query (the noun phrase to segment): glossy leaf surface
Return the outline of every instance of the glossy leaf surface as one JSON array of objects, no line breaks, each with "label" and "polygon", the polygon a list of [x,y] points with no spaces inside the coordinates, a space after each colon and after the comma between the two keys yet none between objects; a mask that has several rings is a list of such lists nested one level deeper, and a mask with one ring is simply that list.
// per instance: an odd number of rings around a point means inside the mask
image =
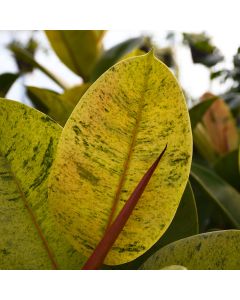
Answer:
[{"label": "glossy leaf surface", "polygon": [[202,234],[183,239],[168,245],[161,249],[146,261],[142,268],[147,270],[160,269],[170,265],[180,265],[184,266],[188,269],[192,270],[230,270],[235,269],[239,270],[240,266],[240,231],[236,230],[229,230],[227,231],[219,231]]},{"label": "glossy leaf surface", "polygon": [[58,231],[53,218],[49,213],[47,197],[48,193],[47,186],[50,169],[55,156],[56,148],[61,131],[61,127],[50,119],[49,117],[37,111],[22,104],[4,99],[0,99],[0,136],[1,140],[0,151],[0,269],[68,269],[79,268],[85,259],[70,246],[63,235]]},{"label": "glossy leaf surface", "polygon": [[114,219],[144,174],[162,149],[168,144],[168,148],[152,178],[123,230],[106,259],[105,264],[121,264],[132,260],[147,251],[164,233],[170,224],[176,211],[185,188],[187,182],[191,160],[192,150],[192,142],[190,122],[186,105],[180,88],[171,72],[168,68],[150,54],[125,60],[112,67],[90,87],[74,110],[63,131],[58,148],[58,154],[53,167],[49,192],[51,207],[63,231],[76,249],[89,256],[103,236],[114,207]]},{"label": "glossy leaf surface", "polygon": [[199,233],[198,226],[198,214],[194,197],[190,183],[188,182],[179,206],[175,215],[172,222],[167,230],[161,238],[146,252],[135,260],[130,262],[126,264],[115,266],[104,266],[104,268],[109,269],[122,269],[126,270],[131,269],[137,269],[152,255],[161,248],[170,243],[189,236],[194,235]]}]

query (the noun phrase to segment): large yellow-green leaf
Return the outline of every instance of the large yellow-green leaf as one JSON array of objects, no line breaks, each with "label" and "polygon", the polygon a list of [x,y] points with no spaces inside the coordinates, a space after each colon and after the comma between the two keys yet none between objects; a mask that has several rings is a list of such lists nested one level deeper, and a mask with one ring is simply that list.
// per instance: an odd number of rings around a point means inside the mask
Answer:
[{"label": "large yellow-green leaf", "polygon": [[83,257],[72,248],[61,233],[56,230],[56,225],[52,216],[49,212],[47,197],[48,192],[47,188],[48,178],[51,166],[55,156],[56,148],[61,131],[61,127],[47,116],[33,109],[22,104],[4,99],[0,99],[0,215],[0,269],[49,269],[53,268],[68,269],[79,268],[83,261]]},{"label": "large yellow-green leaf", "polygon": [[87,80],[101,52],[102,48],[101,40],[102,36],[99,31],[95,32],[92,30],[47,30],[46,34],[54,50],[63,63],[67,66],[74,72],[79,75],[85,80]]},{"label": "large yellow-green leaf", "polygon": [[146,261],[141,268],[147,270],[160,269],[170,265],[180,265],[184,266],[188,269],[207,270],[225,270],[240,269],[240,230],[228,230],[226,231],[219,231],[202,234],[183,239],[168,245],[161,249]]},{"label": "large yellow-green leaf", "polygon": [[81,252],[89,256],[104,234],[113,208],[115,218],[142,177],[164,148],[168,144],[167,150],[126,225],[106,258],[105,263],[113,265],[128,262],[138,257],[150,248],[164,233],[170,224],[175,214],[187,182],[191,162],[192,148],[192,139],[188,112],[182,92],[173,75],[166,66],[150,54],[124,60],[111,68],[105,73],[90,87],[76,107],[65,126],[59,143],[57,156],[51,174],[49,196],[50,203],[57,220],[71,243]]}]

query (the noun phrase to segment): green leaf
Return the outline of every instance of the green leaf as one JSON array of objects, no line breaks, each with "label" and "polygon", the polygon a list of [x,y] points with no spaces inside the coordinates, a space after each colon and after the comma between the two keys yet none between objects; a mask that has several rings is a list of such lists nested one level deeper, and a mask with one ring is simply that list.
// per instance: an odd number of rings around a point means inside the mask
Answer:
[{"label": "green leaf", "polygon": [[0,75],[0,97],[5,97],[5,96],[11,87],[19,76],[19,75],[17,72],[16,74],[12,73],[5,73]]},{"label": "green leaf", "polygon": [[191,270],[240,270],[240,230],[228,230],[226,231],[219,231],[208,233],[198,235],[183,239],[168,245],[161,249],[146,261],[141,268],[147,270],[160,269],[170,265],[182,265]]},{"label": "green leaf", "polygon": [[131,38],[125,41],[120,43],[113,47],[103,53],[98,61],[95,66],[92,72],[90,81],[93,82],[102,74],[108,69],[116,63],[124,56],[132,51],[138,47],[143,43],[143,38],[141,37],[137,37],[139,38]]},{"label": "green leaf", "polygon": [[71,113],[74,108],[73,104],[67,101],[63,101],[60,95],[50,90],[34,87],[28,86],[27,89],[27,93],[29,97],[37,109],[48,115],[56,121],[61,125],[64,126],[64,125],[68,119]]},{"label": "green leaf", "polygon": [[55,156],[57,143],[62,130],[60,126],[51,120],[50,118],[36,110],[14,101],[10,101],[5,99],[0,99],[0,195],[0,269],[49,269],[53,268],[66,269],[80,268],[85,258],[74,250],[56,228],[54,218],[49,213],[47,197],[48,193],[47,187],[49,174]]},{"label": "green leaf", "polygon": [[217,174],[239,191],[240,191],[240,177],[238,163],[238,150],[235,150],[222,157],[215,163],[214,168]]},{"label": "green leaf", "polygon": [[58,153],[51,174],[49,197],[51,208],[57,220],[70,242],[84,255],[89,256],[103,236],[109,221],[113,206],[115,207],[113,219],[117,216],[132,192],[153,161],[157,158],[161,149],[168,143],[168,148],[151,180],[124,228],[106,259],[104,263],[113,265],[125,263],[136,258],[148,250],[162,236],[169,226],[175,214],[188,180],[192,151],[192,139],[190,122],[186,105],[182,92],[172,73],[167,67],[154,57],[152,53],[128,59],[121,62],[111,68],[106,72],[90,87],[76,107],[65,126],[58,147]]},{"label": "green leaf", "polygon": [[240,228],[240,195],[234,188],[221,178],[209,169],[206,168],[197,164],[193,163],[191,170],[191,176],[201,185],[211,198],[227,216],[231,222],[236,228]]},{"label": "green leaf", "polygon": [[115,266],[104,266],[104,269],[125,269],[123,270],[132,269],[137,269],[152,255],[161,248],[170,243],[183,238],[188,237],[192,235],[198,234],[198,217],[196,205],[190,182],[188,183],[182,197],[180,204],[174,217],[169,227],[162,237],[146,252],[135,260],[130,262],[126,264]]},{"label": "green leaf", "polygon": [[86,81],[88,80],[92,70],[102,50],[101,39],[102,35],[91,30],[47,30],[45,32],[50,42],[52,47],[62,62],[74,72],[82,77]]},{"label": "green leaf", "polygon": [[196,126],[202,119],[205,113],[217,98],[218,97],[213,97],[213,98],[199,103],[190,109],[189,112],[191,122],[192,130],[196,127]]},{"label": "green leaf", "polygon": [[194,63],[200,63],[208,67],[212,67],[213,66],[224,59],[224,58],[218,49],[213,45],[212,46],[211,40],[205,33],[195,34],[184,33],[183,36],[184,36],[184,40],[189,46],[191,51],[192,59]]},{"label": "green leaf", "polygon": [[65,87],[64,83],[62,83],[59,79],[43,66],[37,62],[32,54],[19,46],[14,44],[12,44],[9,49],[11,50],[18,60],[22,62],[30,65],[35,68],[39,69],[41,71],[51,79],[57,84],[64,89]]}]

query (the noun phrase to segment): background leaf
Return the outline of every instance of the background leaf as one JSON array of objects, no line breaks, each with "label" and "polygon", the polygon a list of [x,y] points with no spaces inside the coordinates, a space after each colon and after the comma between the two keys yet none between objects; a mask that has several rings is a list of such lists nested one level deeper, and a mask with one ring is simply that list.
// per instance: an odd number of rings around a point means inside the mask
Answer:
[{"label": "background leaf", "polygon": [[182,265],[191,270],[230,270],[235,269],[239,270],[240,266],[240,231],[236,230],[230,230],[226,231],[220,231],[202,234],[183,239],[168,245],[161,249],[155,254],[147,260],[141,268],[146,270],[161,269],[170,265]]},{"label": "background leaf", "polygon": [[5,96],[18,77],[20,75],[17,73],[5,73],[0,75],[0,97],[5,97]]},{"label": "background leaf", "polygon": [[82,77],[84,81],[88,81],[89,77],[94,66],[102,50],[102,46],[101,41],[102,36],[101,31],[95,32],[92,30],[47,30],[45,32],[50,42],[52,47],[62,62],[68,67],[75,73]]},{"label": "background leaf", "polygon": [[116,63],[123,57],[137,48],[143,43],[143,39],[144,38],[141,37],[137,38],[132,38],[120,43],[106,51],[102,54],[95,66],[92,72],[90,81],[94,82],[96,79],[108,69]]},{"label": "background leaf", "polygon": [[62,88],[64,89],[65,88],[65,84],[51,72],[48,70],[43,66],[37,62],[32,54],[26,50],[17,45],[13,44],[12,44],[9,49],[10,49],[16,58],[17,59],[23,63],[24,63],[40,70],[41,71],[52,80]]},{"label": "background leaf", "polygon": [[162,236],[170,224],[179,204],[187,182],[191,160],[192,144],[190,122],[186,105],[181,90],[171,72],[168,68],[150,54],[125,60],[112,67],[91,86],[81,99],[72,114],[63,131],[52,173],[49,194],[52,209],[63,231],[73,245],[87,256],[91,253],[105,232],[113,208],[114,206],[114,219],[143,175],[159,154],[159,149],[163,149],[168,142],[168,148],[161,161],[161,165],[157,169],[123,230],[106,259],[105,264],[120,264],[130,261],[144,253]]},{"label": "background leaf", "polygon": [[67,269],[80,268],[85,258],[74,250],[56,228],[53,217],[49,214],[47,197],[48,193],[47,186],[50,169],[55,156],[56,148],[61,131],[61,127],[54,122],[48,117],[34,109],[28,107],[22,104],[4,99],[0,99],[0,136],[1,140],[0,151],[0,240],[0,269],[50,269],[54,268]]},{"label": "background leaf", "polygon": [[217,174],[239,191],[240,191],[240,177],[238,163],[238,150],[235,150],[222,157],[215,163],[214,168]]},{"label": "background leaf", "polygon": [[195,163],[193,163],[191,169],[191,175],[203,188],[207,192],[210,197],[210,199],[216,203],[220,209],[224,212],[231,222],[236,228],[240,228],[240,194],[230,185],[209,169],[206,168]]},{"label": "background leaf", "polygon": [[194,106],[189,110],[189,112],[191,123],[192,128],[193,130],[196,126],[202,119],[205,113],[214,102],[217,98],[215,97],[212,98],[214,99],[210,99],[203,102],[201,102]]},{"label": "background leaf", "polygon": [[36,108],[49,116],[59,123],[60,125],[64,126],[71,113],[74,108],[73,104],[67,101],[63,101],[60,95],[50,90],[41,88],[33,87],[29,86],[28,88],[27,86],[27,93],[29,97],[33,103]]}]

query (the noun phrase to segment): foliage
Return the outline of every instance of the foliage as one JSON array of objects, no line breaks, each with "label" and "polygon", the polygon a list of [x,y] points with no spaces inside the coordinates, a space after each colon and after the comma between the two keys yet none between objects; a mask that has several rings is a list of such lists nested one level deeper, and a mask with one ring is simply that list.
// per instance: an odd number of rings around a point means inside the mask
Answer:
[{"label": "foliage", "polygon": [[[125,41],[109,49],[104,49],[104,30],[89,30],[85,31],[47,31],[46,36],[59,59],[79,77],[79,84],[70,88],[54,74],[36,60],[35,55],[38,45],[32,37],[25,46],[14,41],[8,47],[14,55],[18,69],[17,73],[0,74],[0,96],[5,97],[16,80],[38,69],[56,83],[63,91],[58,92],[40,87],[26,86],[26,92],[34,108],[4,98],[0,99],[0,236],[0,269],[154,269],[182,270],[191,269],[239,269],[239,246],[240,208],[238,119],[240,110],[239,98],[239,49],[233,60],[233,70],[210,71],[212,80],[232,80],[232,86],[222,95],[215,95],[207,91],[199,100],[197,105],[188,110],[182,91],[173,74],[178,75],[178,67],[173,47],[160,48],[148,37],[136,37]],[[193,61],[212,68],[224,58],[205,33],[191,34],[183,33],[183,40],[190,48]],[[150,50],[154,46],[154,54]]]}]

